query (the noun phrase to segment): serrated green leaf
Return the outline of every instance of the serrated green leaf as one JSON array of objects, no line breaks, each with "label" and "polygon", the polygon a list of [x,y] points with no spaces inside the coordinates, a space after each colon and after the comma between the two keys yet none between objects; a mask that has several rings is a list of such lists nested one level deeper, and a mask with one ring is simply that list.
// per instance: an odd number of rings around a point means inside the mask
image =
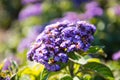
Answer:
[{"label": "serrated green leaf", "polygon": [[59,79],[61,80],[73,80],[71,76],[69,75],[64,75],[64,76]]},{"label": "serrated green leaf", "polygon": [[113,75],[111,71],[108,67],[103,64],[95,62],[90,62],[84,65],[85,70],[91,71],[98,74],[99,75],[104,78],[108,80],[114,80],[114,79]]}]

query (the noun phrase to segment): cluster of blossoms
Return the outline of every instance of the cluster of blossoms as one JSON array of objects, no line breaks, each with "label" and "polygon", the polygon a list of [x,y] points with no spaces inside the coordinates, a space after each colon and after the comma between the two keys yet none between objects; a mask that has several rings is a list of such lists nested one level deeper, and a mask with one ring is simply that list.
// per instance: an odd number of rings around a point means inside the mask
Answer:
[{"label": "cluster of blossoms", "polygon": [[84,14],[80,14],[79,17],[80,15],[80,19],[84,20],[93,18],[93,17],[97,16],[101,16],[103,14],[103,10],[99,5],[97,2],[93,1],[91,2],[86,4],[85,7],[86,10]]},{"label": "cluster of blossoms", "polygon": [[86,9],[86,14],[89,14],[91,16],[99,16],[103,14],[103,12],[102,7],[101,9],[98,3],[93,1],[94,2],[87,3],[85,7]]},{"label": "cluster of blossoms", "polygon": [[90,43],[94,40],[93,35],[96,30],[95,26],[85,22],[86,21],[78,21],[71,23],[73,22],[66,21],[62,21],[64,22],[59,22],[46,26],[46,27],[42,33],[37,37],[36,41],[31,47],[30,51],[29,51],[27,56],[29,60],[44,64],[46,68],[50,71],[57,71],[61,68],[59,63],[67,63],[68,59],[68,57],[67,53],[69,53],[80,50],[85,51],[90,47]]}]

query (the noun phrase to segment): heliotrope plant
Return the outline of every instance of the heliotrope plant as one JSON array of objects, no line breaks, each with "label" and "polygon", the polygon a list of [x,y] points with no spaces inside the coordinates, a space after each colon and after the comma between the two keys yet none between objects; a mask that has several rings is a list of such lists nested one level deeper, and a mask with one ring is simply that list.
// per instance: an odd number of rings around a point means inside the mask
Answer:
[{"label": "heliotrope plant", "polygon": [[35,61],[44,64],[47,69],[51,71],[56,71],[60,70],[60,66],[56,63],[58,62],[67,63],[68,61],[68,57],[67,53],[71,54],[73,54],[69,52],[79,51],[78,50],[86,51],[90,46],[90,44],[93,40],[93,35],[96,29],[95,26],[94,26],[83,21],[79,21],[72,23],[71,23],[67,21],[63,22],[59,22],[54,24],[48,25],[45,29],[38,37],[34,45],[33,45],[28,53],[28,59],[32,61],[34,60]]},{"label": "heliotrope plant", "polygon": [[[94,37],[93,36],[96,30],[96,28],[95,26],[84,21],[75,21],[73,22],[65,20],[65,21],[52,24],[48,25],[40,35],[39,33],[39,35],[34,43],[31,47],[27,55],[27,57],[30,61],[34,61],[36,62],[44,65],[48,72],[48,73],[50,72],[59,71],[67,67],[69,68],[69,70],[71,77],[69,75],[69,78],[78,78],[82,79],[86,77],[84,76],[76,75],[79,73],[86,74],[86,73],[93,76],[93,73],[97,73],[94,75],[94,79],[96,78],[96,74],[104,79],[113,80],[113,76],[109,68],[103,64],[95,62],[89,62],[89,60],[85,60],[85,56],[86,54],[88,58],[89,56],[90,58],[89,53],[96,53],[101,52],[101,50],[100,48],[96,46],[94,47],[90,47],[92,42],[94,39]],[[74,70],[76,67],[73,65],[75,64],[79,65],[79,68],[75,73]],[[64,80],[68,79],[66,77],[65,77],[63,79]],[[91,79],[93,78],[92,76]],[[88,80],[90,80],[89,78]]]}]

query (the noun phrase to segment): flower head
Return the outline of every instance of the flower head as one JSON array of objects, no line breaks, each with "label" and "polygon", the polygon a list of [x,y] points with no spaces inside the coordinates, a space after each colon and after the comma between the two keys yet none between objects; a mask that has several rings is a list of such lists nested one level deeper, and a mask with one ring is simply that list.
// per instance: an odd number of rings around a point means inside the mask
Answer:
[{"label": "flower head", "polygon": [[59,62],[63,63],[67,63],[68,59],[68,57],[67,53],[68,53],[80,50],[85,51],[90,47],[90,44],[93,40],[93,35],[96,29],[95,26],[88,23],[84,21],[80,21],[72,22],[72,23],[68,21],[62,21],[64,22],[59,22],[46,26],[46,27],[42,33],[38,36],[35,43],[31,47],[30,51],[29,51],[27,56],[29,60],[44,64],[49,71],[57,71],[61,69]]},{"label": "flower head", "polygon": [[80,15],[80,19],[85,20],[86,19],[90,19],[96,16],[101,16],[103,14],[103,10],[102,9],[97,2],[93,1],[91,2],[86,4],[85,7],[86,10],[84,14],[80,14],[79,17]]},{"label": "flower head", "polygon": [[91,2],[90,4],[89,2],[86,6],[86,14],[92,17],[96,16],[100,16],[104,13],[103,12],[102,8],[100,8],[97,2]]}]

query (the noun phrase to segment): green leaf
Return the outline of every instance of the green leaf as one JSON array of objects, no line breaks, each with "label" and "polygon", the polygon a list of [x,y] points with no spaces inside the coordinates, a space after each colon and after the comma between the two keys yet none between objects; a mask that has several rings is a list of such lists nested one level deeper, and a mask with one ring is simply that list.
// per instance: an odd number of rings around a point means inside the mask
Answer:
[{"label": "green leaf", "polygon": [[107,56],[104,52],[102,48],[104,48],[104,46],[91,46],[87,52],[84,53],[87,54],[98,54],[105,57]]},{"label": "green leaf", "polygon": [[40,80],[48,80],[48,77],[50,72],[47,71],[49,70],[44,69],[40,75]]},{"label": "green leaf", "polygon": [[76,76],[72,79],[75,80],[81,80]]},{"label": "green leaf", "polygon": [[12,67],[15,73],[18,71],[18,65],[16,61],[11,61],[12,65]]},{"label": "green leaf", "polygon": [[15,74],[11,76],[10,80],[19,80],[18,77],[18,76],[19,75]]},{"label": "green leaf", "polygon": [[84,60],[86,59],[77,52],[73,52],[75,53],[69,53],[69,60],[75,63],[82,64],[86,64],[87,62],[87,60]]},{"label": "green leaf", "polygon": [[72,53],[68,53],[68,56],[73,59],[75,60],[79,60],[80,57],[79,56],[74,53],[76,52],[70,52]]},{"label": "green leaf", "polygon": [[83,80],[93,80],[92,77],[92,75],[86,74],[83,76]]},{"label": "green leaf", "polygon": [[64,75],[64,76],[59,79],[61,80],[73,80],[71,76],[69,75]]},{"label": "green leaf", "polygon": [[108,80],[114,80],[114,79],[113,75],[111,71],[108,67],[103,64],[94,62],[90,62],[84,65],[85,70],[95,72],[93,73],[97,74],[102,77]]},{"label": "green leaf", "polygon": [[101,49],[105,47],[101,46],[102,47],[99,46],[91,46],[87,52],[91,53],[95,53]]}]

